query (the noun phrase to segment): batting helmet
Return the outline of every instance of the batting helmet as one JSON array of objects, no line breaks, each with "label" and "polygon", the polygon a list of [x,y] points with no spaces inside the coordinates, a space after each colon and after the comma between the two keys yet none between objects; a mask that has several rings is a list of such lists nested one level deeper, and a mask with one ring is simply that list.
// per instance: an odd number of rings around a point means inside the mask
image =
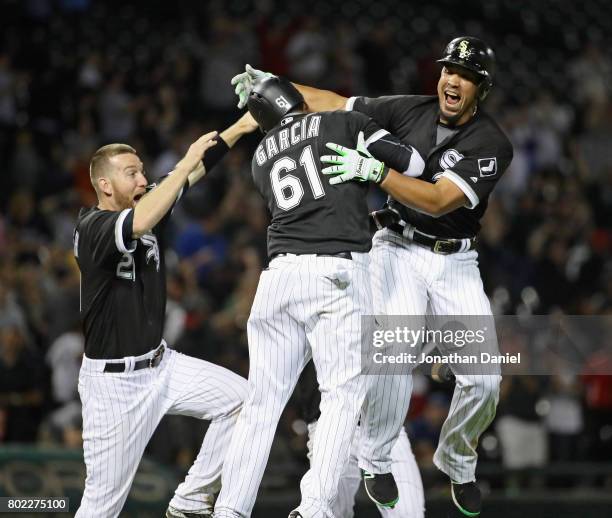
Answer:
[{"label": "batting helmet", "polygon": [[462,67],[475,73],[481,77],[478,96],[481,101],[485,99],[493,85],[493,79],[495,68],[495,55],[492,49],[483,41],[474,37],[463,36],[454,39],[446,46],[443,57],[436,61],[443,64],[450,64]]},{"label": "batting helmet", "polygon": [[273,76],[266,78],[255,84],[250,94],[247,102],[248,110],[256,121],[263,132],[265,133],[277,125],[284,116],[304,103],[304,98],[296,88],[287,80],[281,77]]}]

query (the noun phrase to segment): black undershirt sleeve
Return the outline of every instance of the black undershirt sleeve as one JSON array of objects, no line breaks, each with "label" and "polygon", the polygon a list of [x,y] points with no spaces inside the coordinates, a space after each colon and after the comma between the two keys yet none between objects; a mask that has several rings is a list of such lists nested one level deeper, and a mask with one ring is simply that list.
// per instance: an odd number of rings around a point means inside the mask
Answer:
[{"label": "black undershirt sleeve", "polygon": [[377,159],[383,161],[385,165],[401,173],[405,171],[409,168],[410,162],[413,152],[413,147],[404,144],[391,134],[388,134],[377,140],[368,146],[368,151]]},{"label": "black undershirt sleeve", "polygon": [[216,140],[217,144],[206,151],[206,153],[203,159],[203,164],[205,168],[207,173],[211,171],[215,166],[226,154],[230,149],[226,142],[219,136]]},{"label": "black undershirt sleeve", "polygon": [[413,152],[412,146],[404,144],[396,137],[380,127],[373,119],[359,112],[345,112],[348,122],[350,132],[357,138],[359,131],[363,131],[366,145],[369,152],[377,159],[384,162],[386,166],[392,168],[401,173],[408,169]]}]

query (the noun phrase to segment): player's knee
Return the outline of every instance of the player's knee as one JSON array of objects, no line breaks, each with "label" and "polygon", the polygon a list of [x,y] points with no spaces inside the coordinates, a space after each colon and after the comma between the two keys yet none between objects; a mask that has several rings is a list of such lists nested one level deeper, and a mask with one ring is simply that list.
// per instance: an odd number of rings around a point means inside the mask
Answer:
[{"label": "player's knee", "polygon": [[234,402],[236,411],[239,412],[242,408],[249,395],[248,387],[249,387],[248,383],[242,384],[238,387],[236,387],[236,398]]},{"label": "player's knee", "polygon": [[228,411],[228,415],[234,415],[239,413],[242,409],[247,398],[249,393],[247,380],[241,377],[237,377],[240,379],[235,380],[232,385],[231,390],[228,390],[228,394],[231,398],[230,407]]},{"label": "player's knee", "polygon": [[242,406],[249,393],[247,379],[223,367],[216,366],[215,372],[218,385],[219,397],[218,395],[219,406],[224,408],[223,414],[231,415],[239,410]]},{"label": "player's knee", "polygon": [[465,376],[463,380],[463,385],[469,387],[469,389],[483,401],[489,401],[498,402],[501,379],[501,375],[479,375],[477,376]]},{"label": "player's knee", "polygon": [[248,387],[248,383],[244,383],[240,388],[239,393],[239,402],[240,406],[242,406],[246,400],[248,396],[249,392]]},{"label": "player's knee", "polygon": [[496,404],[499,398],[500,385],[501,381],[501,375],[484,375],[479,377],[478,378],[476,387],[480,392],[484,400],[492,402]]}]

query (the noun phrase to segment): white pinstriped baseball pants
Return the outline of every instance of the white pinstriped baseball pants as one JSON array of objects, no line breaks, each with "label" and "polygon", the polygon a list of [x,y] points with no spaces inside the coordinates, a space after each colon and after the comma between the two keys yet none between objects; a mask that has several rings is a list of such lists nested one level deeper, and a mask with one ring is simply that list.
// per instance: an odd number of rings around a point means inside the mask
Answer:
[{"label": "white pinstriped baseball pants", "polygon": [[[231,432],[242,403],[246,397],[247,381],[228,370],[208,362],[187,356],[167,348],[158,367],[120,373],[103,373],[106,360],[83,359],[78,387],[83,406],[83,443],[86,472],[85,491],[75,518],[107,518],[119,516],[125,502],[145,448],[164,414],[186,415],[211,421],[199,453],[184,482],[179,485],[170,504],[177,508],[192,511],[212,508],[213,494],[219,489],[222,464],[231,436]],[[129,359],[133,370],[133,362],[149,357],[151,353]]]},{"label": "white pinstriped baseball pants", "polygon": [[353,260],[307,255],[276,257],[261,275],[248,324],[249,353],[250,357],[249,394],[237,422],[223,470],[223,485],[215,506],[215,518],[243,518],[251,515],[280,416],[297,383],[300,374],[312,355],[321,393],[320,416],[315,437],[311,467],[301,482],[302,501],[298,509],[304,518],[335,518],[332,510],[338,489],[338,482],[348,460],[350,447],[365,395],[367,378],[360,375],[361,365],[362,313],[371,313],[371,294],[368,276],[369,254],[353,253]]},{"label": "white pinstriped baseball pants", "polygon": [[[479,272],[476,250],[446,255],[437,254],[386,229],[375,234],[371,253],[373,292],[375,315],[425,315],[428,307],[433,315],[491,315],[490,304],[485,294]],[[474,374],[461,365],[451,364],[456,377],[456,385],[448,416],[442,428],[439,444],[434,456],[434,463],[456,483],[474,481],[477,458],[476,448],[479,437],[493,420],[499,397],[500,375]],[[360,467],[375,473],[389,472],[391,467],[390,450],[403,424],[409,405],[412,386],[411,375],[381,375],[368,394],[366,411],[362,419],[363,434]]]},{"label": "white pinstriped baseball pants", "polygon": [[[423,488],[419,470],[406,433],[402,426],[398,437],[391,451],[392,466],[391,470],[398,487],[399,501],[393,509],[377,506],[382,518],[424,518],[425,505]],[[361,427],[358,426],[354,437],[349,460],[340,480],[338,495],[334,507],[334,513],[337,518],[354,518],[355,497],[362,480],[358,464],[359,449],[361,436]],[[316,421],[308,425],[309,438],[308,445],[308,458],[311,458],[312,439],[317,425]]]}]

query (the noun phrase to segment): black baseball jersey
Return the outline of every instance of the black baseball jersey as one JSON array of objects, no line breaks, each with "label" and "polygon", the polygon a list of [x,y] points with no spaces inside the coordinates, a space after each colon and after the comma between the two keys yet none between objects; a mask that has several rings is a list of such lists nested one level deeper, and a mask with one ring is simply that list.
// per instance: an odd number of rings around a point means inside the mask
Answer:
[{"label": "black baseball jersey", "polygon": [[141,355],[157,347],[161,342],[165,319],[166,297],[166,280],[162,241],[163,228],[170,212],[153,229],[136,240],[132,239],[133,209],[127,209],[120,212],[93,208],[81,209],[74,234],[74,251],[81,273],[81,314],[85,338],[85,356],[95,359],[109,359]]},{"label": "black baseball jersey", "polygon": [[307,254],[311,253],[330,254],[349,251],[366,252],[371,248],[366,197],[368,189],[367,183],[349,182],[338,185],[330,185],[327,177],[321,174],[320,156],[335,153],[324,145],[331,142],[355,149],[359,132],[363,131],[367,147],[379,158],[400,168],[409,162],[411,150],[394,139],[365,115],[355,112],[336,111],[306,114],[302,113],[286,116],[277,127],[268,132],[257,148],[252,161],[252,172],[255,185],[266,201],[271,215],[271,223],[268,229],[268,254],[286,253]]},{"label": "black baseball jersey", "polygon": [[512,160],[513,150],[510,141],[494,120],[479,107],[474,117],[466,124],[451,128],[458,131],[441,132],[447,136],[437,144],[438,129],[445,128],[439,122],[439,105],[437,96],[398,95],[375,98],[358,97],[349,99],[346,107],[366,114],[404,143],[414,147],[424,162],[424,166],[410,172],[410,176],[417,176],[422,180],[433,183],[442,177],[448,178],[462,190],[468,199],[466,206],[436,218],[406,207],[394,201],[394,207],[400,209],[403,219],[424,233],[447,238],[465,238],[475,236],[480,229],[479,221],[486,210],[489,194]]}]

